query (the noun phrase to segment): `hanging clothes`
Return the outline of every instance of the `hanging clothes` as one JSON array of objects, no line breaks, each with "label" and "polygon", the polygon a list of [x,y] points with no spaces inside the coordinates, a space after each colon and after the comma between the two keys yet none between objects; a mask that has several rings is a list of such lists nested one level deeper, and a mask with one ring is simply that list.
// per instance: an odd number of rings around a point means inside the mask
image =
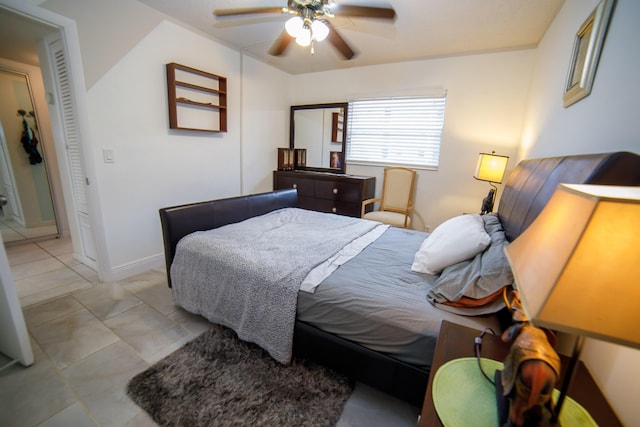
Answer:
[{"label": "hanging clothes", "polygon": [[19,110],[18,113],[22,118],[22,124],[23,128],[21,140],[22,145],[26,153],[29,154],[29,160],[31,165],[38,164],[42,162],[42,158],[37,148],[38,141],[33,131],[27,122],[25,117],[24,110]]}]

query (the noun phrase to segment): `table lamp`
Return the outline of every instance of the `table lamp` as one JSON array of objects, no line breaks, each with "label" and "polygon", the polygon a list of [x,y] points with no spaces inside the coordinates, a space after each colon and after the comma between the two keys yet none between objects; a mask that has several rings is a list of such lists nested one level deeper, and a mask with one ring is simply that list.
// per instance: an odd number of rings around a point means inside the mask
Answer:
[{"label": "table lamp", "polygon": [[490,153],[480,153],[474,177],[475,179],[489,182],[491,188],[487,196],[483,200],[481,210],[481,214],[484,214],[492,212],[496,196],[497,188],[493,183],[501,183],[505,173],[509,157],[495,154],[495,150]]},{"label": "table lamp", "polygon": [[512,270],[521,301],[528,319],[536,326],[576,335],[573,352],[569,360],[552,421],[557,421],[580,356],[585,337],[590,337],[640,349],[640,285],[638,281],[640,276],[640,187],[560,184],[543,210],[531,225],[504,249]]}]

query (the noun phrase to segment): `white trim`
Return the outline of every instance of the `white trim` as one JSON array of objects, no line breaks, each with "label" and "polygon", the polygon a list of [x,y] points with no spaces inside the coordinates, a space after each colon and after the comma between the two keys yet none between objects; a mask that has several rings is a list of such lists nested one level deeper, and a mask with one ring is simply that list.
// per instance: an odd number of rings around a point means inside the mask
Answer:
[{"label": "white trim", "polygon": [[164,252],[134,261],[115,266],[109,270],[108,275],[102,280],[111,282],[120,280],[154,269],[165,269],[165,263]]}]

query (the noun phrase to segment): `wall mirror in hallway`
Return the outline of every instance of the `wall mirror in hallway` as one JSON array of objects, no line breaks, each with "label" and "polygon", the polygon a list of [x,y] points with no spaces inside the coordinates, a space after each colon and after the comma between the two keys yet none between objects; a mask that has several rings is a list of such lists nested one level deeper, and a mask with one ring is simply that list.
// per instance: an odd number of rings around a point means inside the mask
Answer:
[{"label": "wall mirror in hallway", "polygon": [[58,236],[59,232],[52,195],[48,169],[39,129],[38,114],[35,108],[28,75],[9,70],[0,69],[0,110],[0,194],[6,202],[0,209],[0,229],[4,243],[12,243],[22,241],[29,241]]}]

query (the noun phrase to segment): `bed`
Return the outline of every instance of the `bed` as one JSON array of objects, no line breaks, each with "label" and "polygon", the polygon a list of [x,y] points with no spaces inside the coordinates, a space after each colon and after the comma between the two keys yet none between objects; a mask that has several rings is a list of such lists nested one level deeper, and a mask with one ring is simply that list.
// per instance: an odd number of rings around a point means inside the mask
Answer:
[{"label": "bed", "polygon": [[[624,152],[525,160],[519,163],[506,182],[497,213],[482,217],[483,226],[499,231],[502,241],[491,234],[491,242],[470,259],[444,267],[439,273],[431,276],[409,270],[428,234],[410,230],[383,229],[359,219],[338,225],[345,240],[377,232],[378,236],[347,262],[326,277],[322,275],[314,292],[262,291],[258,283],[251,289],[253,278],[244,275],[255,264],[276,278],[297,283],[306,273],[298,262],[306,258],[324,258],[323,251],[335,251],[329,247],[339,238],[319,238],[337,215],[297,211],[297,192],[293,189],[189,204],[160,209],[168,281],[177,304],[214,322],[233,327],[222,314],[236,298],[249,308],[237,315],[239,324],[257,323],[266,318],[280,323],[272,329],[291,331],[290,352],[326,365],[419,407],[422,403],[440,322],[444,319],[481,329],[485,327],[500,329],[509,319],[498,297],[479,308],[457,307],[445,304],[428,292],[441,277],[448,284],[469,271],[469,266],[489,252],[501,252],[501,246],[516,238],[537,216],[559,183],[640,185],[640,156]],[[305,249],[307,255],[297,257],[295,244],[291,253],[267,262],[254,256],[240,262],[235,252],[243,234],[256,235],[256,230],[249,231],[250,224],[268,229],[272,241],[288,241],[289,237],[278,234],[281,223],[299,223],[295,238],[322,241],[323,245]],[[251,335],[238,328],[239,336],[263,346],[277,359],[286,360],[288,353],[270,347],[270,343],[288,340],[268,330]],[[218,262],[233,270],[227,272],[211,266],[204,252],[224,254]],[[280,315],[283,309],[277,301],[293,300],[294,315]],[[508,272],[502,271],[496,276],[485,275],[485,282],[508,281]],[[371,293],[383,295],[384,304],[366,305]],[[223,293],[215,280],[231,282],[231,290]],[[320,221],[317,226],[304,228],[311,220],[308,215]],[[387,269],[373,271],[372,261]],[[267,217],[273,223],[257,223]],[[264,309],[276,305],[271,312]]]}]

